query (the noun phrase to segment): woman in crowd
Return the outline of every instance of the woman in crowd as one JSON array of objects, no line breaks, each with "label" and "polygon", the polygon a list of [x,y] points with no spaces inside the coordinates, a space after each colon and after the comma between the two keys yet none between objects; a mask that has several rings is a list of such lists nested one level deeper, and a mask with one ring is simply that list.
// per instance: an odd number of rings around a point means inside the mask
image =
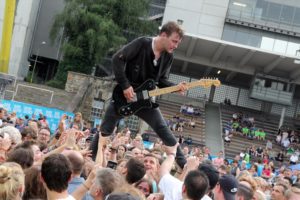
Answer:
[{"label": "woman in crowd", "polygon": [[82,116],[83,115],[79,112],[75,113],[75,115],[73,121],[70,125],[70,128],[74,128],[73,127],[81,131],[83,130],[83,125],[84,127]]},{"label": "woman in crowd", "polygon": [[151,181],[145,178],[142,179],[135,184],[135,187],[139,189],[145,196],[146,197],[148,197],[152,192],[153,194],[153,190]]},{"label": "woman in crowd", "polygon": [[267,180],[271,178],[272,170],[271,172],[271,168],[267,163],[266,165],[265,163],[264,168],[262,172],[262,177]]},{"label": "woman in crowd", "polygon": [[41,200],[47,199],[46,192],[45,188],[44,188],[40,178],[40,167],[34,166],[30,168],[29,168],[24,171],[25,175],[25,192],[23,196],[24,199],[43,199]]},{"label": "woman in crowd", "polygon": [[118,160],[124,158],[125,153],[127,150],[127,148],[125,144],[122,144],[118,146],[117,151],[117,158]]},{"label": "woman in crowd", "polygon": [[11,162],[7,162],[0,165],[0,199],[7,200],[21,200],[25,187],[24,183],[24,179],[25,177],[22,169],[21,166],[16,163]]}]

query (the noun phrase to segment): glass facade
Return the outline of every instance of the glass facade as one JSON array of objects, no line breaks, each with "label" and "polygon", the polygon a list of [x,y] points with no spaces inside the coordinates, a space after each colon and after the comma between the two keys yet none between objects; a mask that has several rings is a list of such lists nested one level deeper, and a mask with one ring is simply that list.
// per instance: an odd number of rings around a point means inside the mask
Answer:
[{"label": "glass facade", "polygon": [[163,16],[166,4],[166,0],[151,0],[150,3],[149,16],[152,17],[150,16],[155,16],[161,14]]},{"label": "glass facade", "polygon": [[[280,1],[264,0],[230,0],[228,9],[227,18],[237,19],[241,21],[250,22],[260,24],[268,24],[268,22],[272,22],[275,24],[271,24],[279,27],[284,26],[284,27],[289,26],[291,31],[294,30],[294,27],[300,27],[300,5],[298,0],[281,1],[283,3],[277,3]],[[296,6],[299,5],[299,7]]]},{"label": "glass facade", "polygon": [[[271,0],[230,0],[226,18],[263,26],[264,27],[276,28],[299,33],[300,31],[300,7],[296,7],[298,0],[283,1],[279,5],[279,1]],[[264,30],[247,26],[228,23],[225,23],[223,32],[222,39],[228,41],[255,47],[274,52],[288,55],[295,56],[296,50],[300,49],[300,38],[284,34]]]},{"label": "glass facade", "polygon": [[225,24],[222,37],[222,40],[233,42],[250,46],[260,48],[266,50],[275,52],[292,56],[295,56],[296,50],[300,49],[300,38],[297,38],[276,33],[269,32],[248,27],[240,26],[229,24]]}]

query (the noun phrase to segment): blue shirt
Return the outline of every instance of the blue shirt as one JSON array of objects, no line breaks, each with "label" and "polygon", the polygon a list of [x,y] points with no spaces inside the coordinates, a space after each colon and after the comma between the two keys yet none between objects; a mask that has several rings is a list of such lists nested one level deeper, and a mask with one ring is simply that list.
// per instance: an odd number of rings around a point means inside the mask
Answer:
[{"label": "blue shirt", "polygon": [[[75,177],[69,182],[67,190],[68,192],[68,194],[72,194],[83,182],[84,184],[85,179],[81,177]],[[93,199],[88,192],[83,196],[82,200],[93,200]]]},{"label": "blue shirt", "polygon": [[259,163],[257,170],[257,175],[260,177],[262,174],[262,170],[263,172],[264,166],[260,164]]}]

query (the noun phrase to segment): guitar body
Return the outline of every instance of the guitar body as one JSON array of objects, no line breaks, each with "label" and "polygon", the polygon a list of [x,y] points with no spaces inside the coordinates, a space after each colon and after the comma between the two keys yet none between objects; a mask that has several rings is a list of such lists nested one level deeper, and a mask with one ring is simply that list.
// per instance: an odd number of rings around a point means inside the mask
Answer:
[{"label": "guitar body", "polygon": [[148,91],[153,90],[154,90],[156,86],[154,80],[148,80],[143,83],[143,84],[136,88],[134,88],[134,90],[136,94],[136,98],[135,100],[131,102],[127,102],[127,100],[124,96],[123,94],[123,90],[119,84],[114,88],[112,98],[113,99],[116,110],[119,115],[126,117],[134,114],[140,110],[146,108],[151,108],[155,106],[157,106],[157,104],[153,103],[148,95]]}]

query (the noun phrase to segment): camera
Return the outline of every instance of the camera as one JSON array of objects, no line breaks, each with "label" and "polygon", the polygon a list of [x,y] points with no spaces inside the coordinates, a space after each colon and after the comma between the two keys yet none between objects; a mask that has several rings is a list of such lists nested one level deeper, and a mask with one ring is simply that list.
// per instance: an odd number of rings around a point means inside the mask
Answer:
[{"label": "camera", "polygon": [[116,169],[117,165],[117,163],[113,161],[108,161],[107,166],[107,167],[112,169]]}]

